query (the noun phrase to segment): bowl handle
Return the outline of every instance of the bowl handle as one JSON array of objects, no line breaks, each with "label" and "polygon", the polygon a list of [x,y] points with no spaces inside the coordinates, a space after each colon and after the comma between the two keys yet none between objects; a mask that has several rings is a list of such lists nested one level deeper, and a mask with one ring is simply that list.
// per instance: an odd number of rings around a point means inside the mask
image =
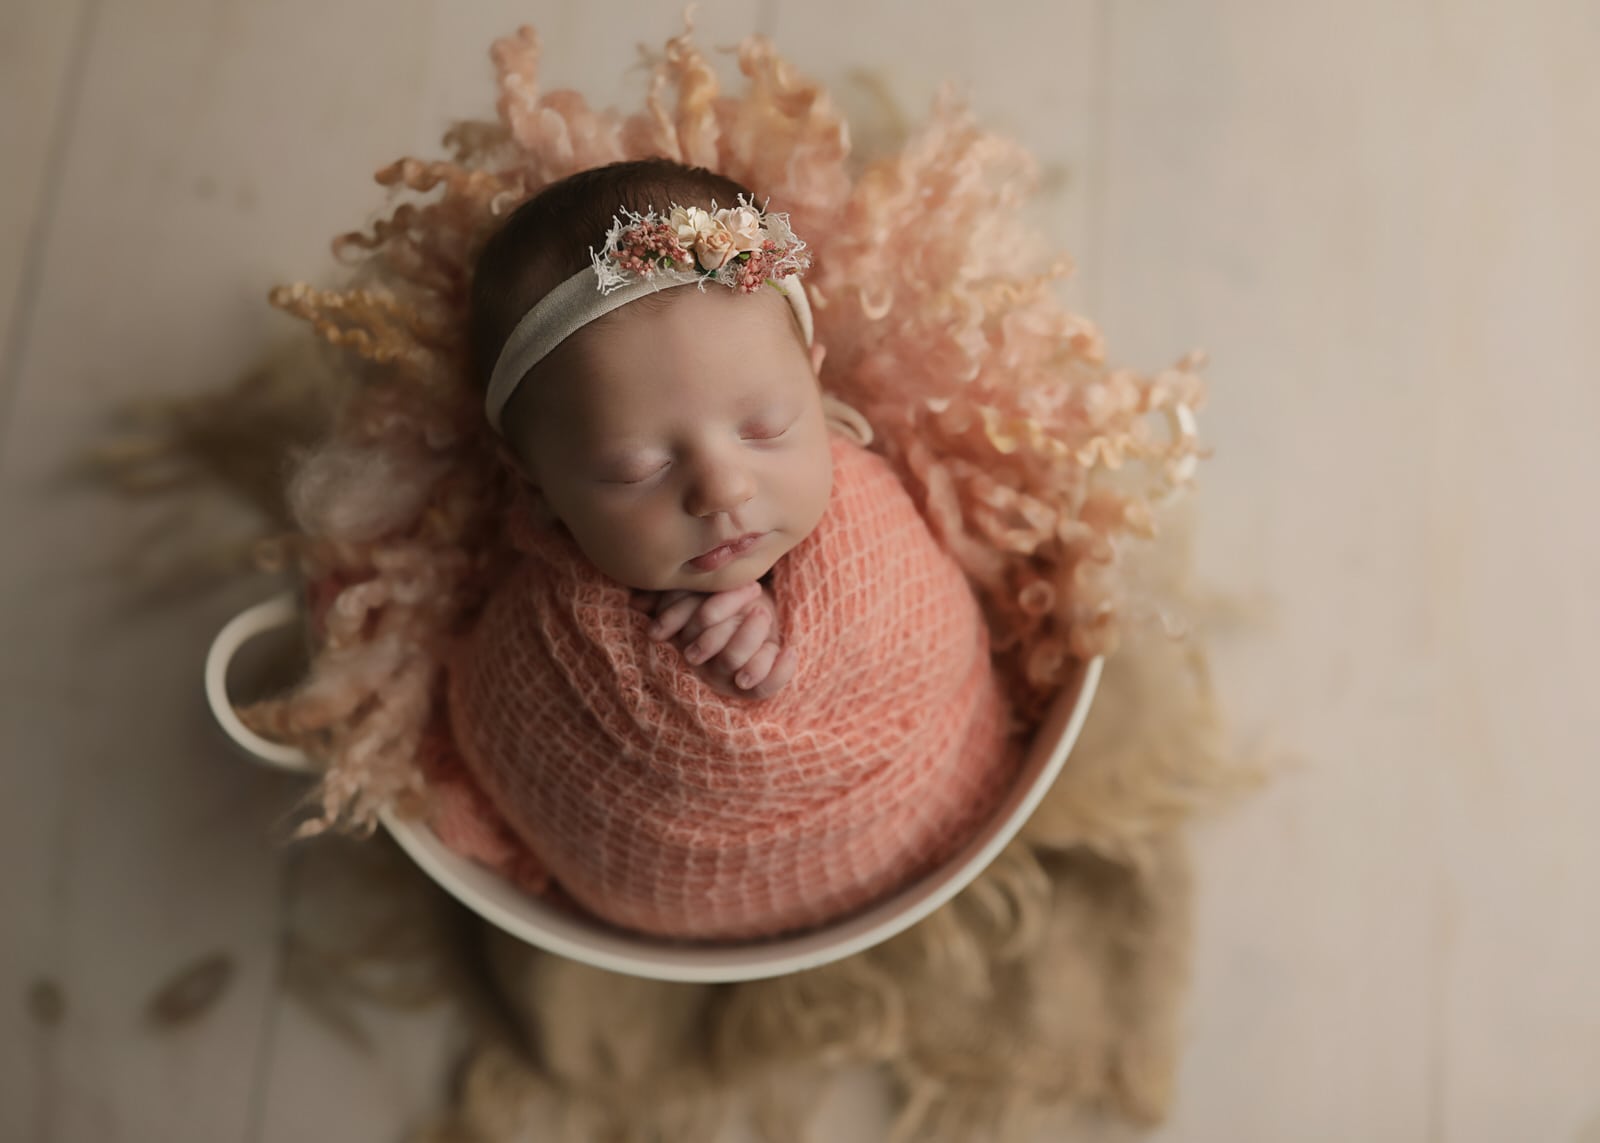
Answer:
[{"label": "bowl handle", "polygon": [[236,653],[253,638],[297,621],[299,614],[295,594],[287,592],[244,610],[226,623],[213,639],[205,660],[204,683],[206,698],[215,721],[232,742],[257,762],[290,771],[309,773],[316,769],[311,759],[298,748],[264,738],[247,727],[238,716],[227,694],[228,669]]}]

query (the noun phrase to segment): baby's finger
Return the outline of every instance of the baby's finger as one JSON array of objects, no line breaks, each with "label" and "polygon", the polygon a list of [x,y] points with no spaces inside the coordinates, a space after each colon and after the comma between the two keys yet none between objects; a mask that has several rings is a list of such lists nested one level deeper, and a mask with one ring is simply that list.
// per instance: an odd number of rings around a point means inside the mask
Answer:
[{"label": "baby's finger", "polygon": [[785,647],[778,654],[771,669],[763,680],[751,687],[747,693],[754,699],[766,699],[772,697],[793,679],[798,667],[798,656],[792,647]]},{"label": "baby's finger", "polygon": [[727,645],[744,621],[743,616],[736,615],[704,630],[691,642],[684,646],[685,657],[692,664],[697,665],[708,661],[721,652]]},{"label": "baby's finger", "polygon": [[762,589],[758,580],[738,588],[710,594],[704,598],[697,619],[703,628],[710,628],[739,613],[760,596]]},{"label": "baby's finger", "polygon": [[734,685],[743,691],[747,691],[767,678],[781,649],[776,642],[769,641],[762,644],[753,655],[733,677]]},{"label": "baby's finger", "polygon": [[686,647],[693,642],[706,630],[753,608],[760,601],[760,589],[758,583],[753,594],[747,588],[732,589],[728,592],[699,595],[700,604],[696,612],[678,633],[677,640],[680,646]]},{"label": "baby's finger", "polygon": [[658,609],[655,621],[648,630],[649,637],[658,641],[667,639],[678,633],[691,620],[700,604],[701,597],[694,593],[685,593],[681,598],[666,603]]},{"label": "baby's finger", "polygon": [[739,626],[717,657],[718,665],[730,675],[744,667],[766,642],[771,623],[770,613],[764,608],[755,608],[739,617]]},{"label": "baby's finger", "polygon": [[704,598],[704,594],[683,589],[672,589],[655,593],[656,597],[656,608],[658,612],[679,602],[686,599],[691,599],[699,600]]}]

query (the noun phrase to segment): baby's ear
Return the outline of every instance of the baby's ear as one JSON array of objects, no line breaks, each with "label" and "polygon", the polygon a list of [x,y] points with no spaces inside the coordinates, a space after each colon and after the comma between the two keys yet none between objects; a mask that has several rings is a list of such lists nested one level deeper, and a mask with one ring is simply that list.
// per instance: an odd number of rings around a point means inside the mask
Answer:
[{"label": "baby's ear", "polygon": [[826,354],[826,348],[821,342],[814,342],[810,348],[810,355],[811,363],[814,374],[820,375],[820,370]]}]

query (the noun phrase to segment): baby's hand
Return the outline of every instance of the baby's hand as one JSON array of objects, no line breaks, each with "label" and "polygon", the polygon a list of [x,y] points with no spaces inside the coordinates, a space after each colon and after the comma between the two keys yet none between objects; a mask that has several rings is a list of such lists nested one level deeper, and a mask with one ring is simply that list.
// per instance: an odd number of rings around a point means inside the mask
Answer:
[{"label": "baby's hand", "polygon": [[792,679],[799,661],[795,652],[777,642],[775,602],[758,582],[740,588],[718,593],[700,593],[681,590],[662,593],[635,593],[633,606],[656,616],[648,634],[655,640],[672,639],[683,651],[688,662],[700,666],[713,688],[727,695],[760,699],[770,698]]}]

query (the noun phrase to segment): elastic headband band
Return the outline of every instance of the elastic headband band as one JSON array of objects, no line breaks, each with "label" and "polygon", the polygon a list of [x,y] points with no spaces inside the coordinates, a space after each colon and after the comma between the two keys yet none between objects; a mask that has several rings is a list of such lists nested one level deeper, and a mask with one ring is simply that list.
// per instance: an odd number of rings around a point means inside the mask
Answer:
[{"label": "elastic headband band", "polygon": [[[501,432],[501,415],[506,405],[533,367],[565,340],[587,324],[640,297],[660,291],[695,284],[663,278],[638,279],[602,293],[593,270],[583,270],[563,282],[543,298],[519,320],[505,344],[493,370],[485,399],[485,413],[496,433]],[[812,315],[805,289],[796,275],[780,281],[767,281],[788,300],[808,346],[813,343],[814,331]]]}]

